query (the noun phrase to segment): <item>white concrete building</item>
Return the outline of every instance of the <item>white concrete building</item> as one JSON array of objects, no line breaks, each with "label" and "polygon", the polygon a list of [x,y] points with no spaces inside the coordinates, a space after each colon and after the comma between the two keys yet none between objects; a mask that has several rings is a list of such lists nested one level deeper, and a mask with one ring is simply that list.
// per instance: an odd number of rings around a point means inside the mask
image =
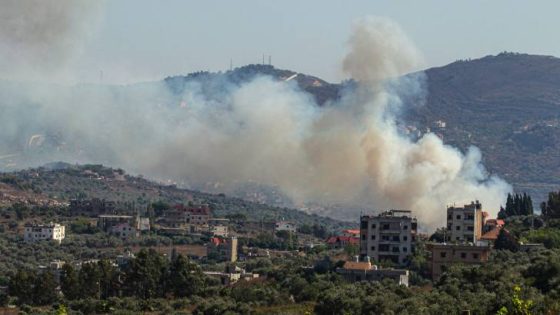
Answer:
[{"label": "white concrete building", "polygon": [[24,242],[34,242],[44,240],[52,240],[60,244],[65,237],[65,226],[56,223],[52,223],[46,224],[26,224],[24,231]]},{"label": "white concrete building", "polygon": [[292,233],[296,233],[297,229],[295,225],[291,222],[285,221],[280,221],[275,223],[275,231],[287,231]]},{"label": "white concrete building", "polygon": [[376,262],[385,261],[391,261],[399,265],[404,265],[407,259],[413,252],[416,239],[417,221],[411,216],[411,211],[405,210],[389,210],[375,216],[365,215],[361,216],[360,221],[360,255],[365,258],[369,257]]}]

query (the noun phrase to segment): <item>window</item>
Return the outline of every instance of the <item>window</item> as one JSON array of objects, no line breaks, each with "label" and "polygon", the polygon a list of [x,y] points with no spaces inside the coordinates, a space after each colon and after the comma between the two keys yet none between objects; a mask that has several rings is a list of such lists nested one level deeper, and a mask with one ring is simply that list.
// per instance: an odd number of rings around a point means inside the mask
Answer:
[{"label": "window", "polygon": [[371,229],[376,229],[376,224],[372,224],[371,227]]},{"label": "window", "polygon": [[456,240],[459,241],[460,239],[460,237],[456,237]]},{"label": "window", "polygon": [[468,226],[467,229],[469,231],[474,231],[474,227],[472,226]]},{"label": "window", "polygon": [[457,215],[456,218],[458,220],[462,219],[461,218],[461,215]]},{"label": "window", "polygon": [[398,241],[396,242],[400,241],[400,239],[398,235],[397,236],[393,236],[392,241]]},{"label": "window", "polygon": [[364,234],[362,234],[362,240],[366,240],[366,235]]},{"label": "window", "polygon": [[441,252],[440,255],[441,258],[445,258],[447,253],[445,252]]},{"label": "window", "polygon": [[448,220],[452,220],[452,216],[450,213],[448,216]]},{"label": "window", "polygon": [[474,259],[478,259],[479,258],[479,254],[477,253],[473,253],[473,255],[472,255]]},{"label": "window", "polygon": [[371,240],[375,240],[376,238],[376,236],[375,235],[371,235]]},{"label": "window", "polygon": [[403,240],[406,241],[408,240],[408,237],[407,236],[403,236]]},{"label": "window", "polygon": [[379,251],[389,251],[389,245],[385,244],[381,245],[379,245]]},{"label": "window", "polygon": [[406,248],[408,247],[403,247],[403,252],[405,252],[406,253],[408,249]]},{"label": "window", "polygon": [[361,221],[361,229],[367,229],[367,221]]},{"label": "window", "polygon": [[404,225],[403,228],[403,230],[407,230],[408,229],[408,225]]},{"label": "window", "polygon": [[392,252],[400,252],[399,247],[392,247]]},{"label": "window", "polygon": [[461,228],[458,224],[456,227],[456,230],[460,230]]},{"label": "window", "polygon": [[389,230],[390,229],[390,225],[388,224],[383,224],[383,225],[382,229],[385,230]]},{"label": "window", "polygon": [[371,246],[371,250],[374,251],[376,250],[375,246]]},{"label": "window", "polygon": [[462,252],[461,254],[461,258],[464,259],[467,257],[466,253]]}]

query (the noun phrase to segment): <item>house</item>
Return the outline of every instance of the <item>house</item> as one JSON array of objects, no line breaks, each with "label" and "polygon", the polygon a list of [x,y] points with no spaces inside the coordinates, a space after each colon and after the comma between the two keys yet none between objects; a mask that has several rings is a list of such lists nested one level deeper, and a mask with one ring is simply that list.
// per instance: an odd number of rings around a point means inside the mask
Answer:
[{"label": "house", "polygon": [[181,204],[173,206],[173,209],[166,211],[164,216],[159,222],[167,227],[178,228],[186,228],[190,225],[195,225],[199,226],[204,225],[208,225],[211,215],[210,209],[207,205],[197,206],[185,206]]},{"label": "house", "polygon": [[52,222],[48,224],[26,224],[24,228],[24,242],[35,242],[43,240],[52,240],[60,244],[65,237],[65,226],[60,224]]},{"label": "house", "polygon": [[350,236],[333,236],[328,238],[326,242],[329,247],[330,248],[335,249],[344,248],[349,245],[354,245],[359,246],[360,242],[359,238]]},{"label": "house", "polygon": [[350,282],[369,281],[381,281],[384,279],[392,279],[400,285],[408,286],[409,282],[409,271],[404,269],[380,269],[376,266],[372,264],[367,256],[364,261],[359,261],[358,255],[354,261],[346,261],[342,267],[336,269],[336,272],[342,276],[346,280]]},{"label": "house", "polygon": [[360,234],[360,230],[358,229],[347,229],[342,231],[342,236],[358,238],[359,240]]},{"label": "house", "polygon": [[116,212],[116,204],[114,201],[110,201],[103,199],[93,198],[88,200],[82,199],[74,199],[70,200],[69,212],[74,215],[97,216],[101,214],[112,214]]},{"label": "house", "polygon": [[446,268],[454,264],[460,264],[473,265],[482,264],[488,261],[489,256],[491,249],[486,243],[478,242],[479,243],[474,245],[468,244],[456,244],[434,243],[427,244],[427,248],[430,253],[430,257],[429,261],[431,274],[434,281],[440,278]]},{"label": "house", "polygon": [[485,216],[488,213],[483,212],[481,203],[478,201],[459,207],[451,206],[447,208],[447,229],[449,233],[451,241],[465,243],[467,242],[476,243],[476,241],[481,239],[482,233],[482,227],[484,226]]},{"label": "house", "polygon": [[275,230],[276,232],[281,231],[286,231],[292,233],[296,233],[297,230],[296,225],[291,222],[285,221],[280,221],[275,223]]},{"label": "house", "polygon": [[134,238],[139,236],[139,233],[135,226],[131,226],[129,222],[124,222],[111,226],[107,231],[108,233],[117,237],[124,239]]},{"label": "house", "polygon": [[149,219],[147,222],[147,227],[146,225],[146,221],[138,217],[127,215],[98,215],[98,221],[97,226],[102,230],[107,233],[111,234],[124,239],[135,237],[139,236],[140,227],[149,229]]},{"label": "house", "polygon": [[213,257],[220,261],[236,262],[238,257],[238,241],[236,237],[224,238],[212,237],[207,247],[208,257]]},{"label": "house", "polygon": [[416,240],[417,228],[417,223],[416,218],[413,218],[410,210],[390,210],[374,216],[364,215],[360,216],[360,255],[363,257],[370,257],[375,261],[380,261],[387,260],[399,265],[404,265],[409,257],[413,253]]},{"label": "house", "polygon": [[224,272],[204,271],[203,273],[208,276],[220,279],[221,285],[231,285],[241,280],[244,281],[249,281],[254,279],[258,279],[260,276],[259,274],[247,272],[243,269],[239,267],[230,265],[226,265]]}]

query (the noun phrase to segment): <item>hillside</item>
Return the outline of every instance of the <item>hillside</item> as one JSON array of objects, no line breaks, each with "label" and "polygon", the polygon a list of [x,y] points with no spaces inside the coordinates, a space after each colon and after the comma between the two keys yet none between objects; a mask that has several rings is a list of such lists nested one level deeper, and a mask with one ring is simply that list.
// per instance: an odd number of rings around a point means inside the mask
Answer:
[{"label": "hillside", "polygon": [[[490,172],[497,174],[513,184],[516,191],[532,193],[534,202],[544,201],[546,193],[560,187],[560,72],[560,59],[554,57],[506,53],[479,59],[458,61],[442,67],[427,69],[425,73],[428,92],[425,104],[406,104],[401,123],[423,133],[429,130],[438,134],[445,142],[464,150],[473,144],[481,149],[485,165]],[[59,160],[73,161],[81,164],[98,163],[109,165],[126,165],[123,161],[115,160],[115,147],[108,146],[113,140],[113,127],[103,111],[93,112],[89,128],[96,132],[69,133],[57,118],[61,115],[40,111],[41,97],[30,97],[21,83],[0,82],[0,170],[15,170]],[[48,96],[55,95],[54,103],[87,102],[93,108],[98,107],[97,98],[112,101],[111,106],[127,109],[138,104],[139,108],[156,107],[158,114],[165,115],[167,110],[183,104],[184,91],[193,90],[209,100],[226,101],[230,90],[259,75],[266,75],[298,86],[312,95],[320,106],[338,97],[343,85],[329,83],[316,77],[266,65],[250,65],[219,73],[198,72],[182,76],[169,77],[162,81],[137,84],[129,86],[101,86],[91,85],[71,87],[53,86],[34,87],[41,91],[49,90]],[[283,197],[275,192],[262,191],[257,183],[248,183],[233,193],[237,196],[266,203],[289,205]],[[131,142],[140,143],[151,134],[128,133]],[[206,191],[220,191],[212,189],[214,182],[193,188]],[[98,135],[97,121],[105,124]],[[130,169],[134,173],[144,173],[143,169]],[[170,125],[181,123],[170,117]],[[74,120],[62,121],[74,127]],[[62,116],[74,113],[62,111]]]},{"label": "hillside", "polygon": [[[536,196],[535,200],[543,200],[546,193],[560,187],[560,59],[552,57],[509,53],[503,53],[496,56],[488,56],[480,59],[465,61],[458,61],[443,67],[428,69],[426,72],[429,92],[425,106],[412,107],[406,116],[407,120],[423,128],[429,128],[442,136],[445,142],[464,149],[471,145],[479,147],[482,151],[485,164],[490,172],[500,175],[513,184],[516,190],[529,192]],[[444,129],[437,121],[445,122]]]},{"label": "hillside", "polygon": [[149,203],[161,201],[171,204],[192,202],[196,204],[208,204],[212,210],[215,216],[222,216],[240,214],[245,215],[249,221],[262,221],[288,220],[304,224],[321,224],[333,230],[349,225],[329,218],[306,214],[302,211],[286,208],[280,208],[227,196],[223,194],[211,194],[178,188],[174,185],[167,185],[148,180],[142,177],[128,175],[121,169],[114,169],[98,165],[72,165],[64,163],[53,163],[42,167],[6,173],[0,173],[0,208],[9,206],[15,203],[21,203],[39,206],[64,206],[68,204],[70,199],[78,198],[87,199],[96,198],[114,201],[132,203],[140,210],[145,209]]}]

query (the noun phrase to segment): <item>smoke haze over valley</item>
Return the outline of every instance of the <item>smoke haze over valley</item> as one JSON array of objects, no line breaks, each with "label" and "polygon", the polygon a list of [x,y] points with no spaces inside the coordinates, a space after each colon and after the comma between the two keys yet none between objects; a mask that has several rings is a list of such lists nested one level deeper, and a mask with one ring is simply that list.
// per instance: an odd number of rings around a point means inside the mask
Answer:
[{"label": "smoke haze over valley", "polygon": [[[277,189],[299,205],[307,203],[336,204],[343,208],[376,211],[391,208],[412,209],[422,223],[433,228],[440,225],[439,214],[446,204],[480,199],[493,216],[512,187],[497,176],[488,174],[481,162],[481,151],[475,147],[468,148],[464,154],[430,133],[414,138],[404,134],[399,123],[400,114],[413,104],[420,107],[427,96],[426,76],[422,73],[407,74],[423,65],[423,57],[396,23],[384,18],[368,17],[356,21],[342,65],[343,71],[352,79],[340,87],[335,98],[318,99],[300,88],[298,78],[254,75],[241,80],[233,80],[233,71],[221,76],[201,73],[181,82],[170,80],[124,86],[80,85],[68,87],[42,83],[0,82],[0,157],[8,167],[22,167],[59,160],[82,163],[101,163],[120,167],[158,179],[168,179],[193,187],[203,187],[209,183],[217,184],[214,189],[228,192],[248,182]],[[63,64],[72,52],[65,47],[78,40],[73,32],[59,32],[59,28],[66,29],[71,22],[62,20],[63,25],[40,24],[41,34],[35,34],[36,28],[19,27],[13,23],[18,38],[2,35],[2,47],[13,47],[12,42],[20,42],[27,62],[46,55],[41,40],[60,44],[60,48],[50,52],[52,63],[46,71]],[[29,67],[14,62],[9,70],[11,78],[29,77]],[[330,214],[341,218],[356,217],[359,210],[348,210]],[[313,78],[311,85],[318,89],[328,83]],[[82,7],[72,12],[74,19]],[[62,38],[50,38],[54,32]]]}]

